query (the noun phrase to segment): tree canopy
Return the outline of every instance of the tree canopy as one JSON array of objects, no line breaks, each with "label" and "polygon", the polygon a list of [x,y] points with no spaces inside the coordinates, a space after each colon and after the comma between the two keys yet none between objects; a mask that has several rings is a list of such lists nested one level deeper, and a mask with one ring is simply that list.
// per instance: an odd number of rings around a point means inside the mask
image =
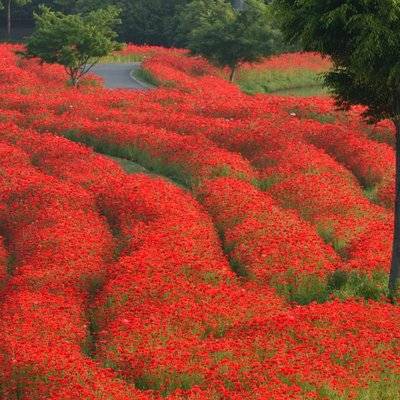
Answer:
[{"label": "tree canopy", "polygon": [[334,69],[326,75],[326,83],[331,87],[339,105],[347,108],[353,104],[361,104],[368,107],[367,116],[377,120],[384,118],[398,118],[400,113],[400,92],[399,88],[400,80],[400,2],[391,0],[331,1],[305,0],[275,0],[275,6],[281,18],[283,30],[287,39],[291,41],[300,40],[305,50],[317,51],[332,58],[334,65]]},{"label": "tree canopy", "polygon": [[230,67],[232,81],[236,68],[241,62],[255,62],[272,53],[274,40],[276,33],[271,25],[271,17],[270,8],[262,0],[247,0],[242,11],[234,9],[230,1],[220,0],[195,0],[182,9],[180,16],[180,41],[190,50],[193,55],[201,55],[219,67]]},{"label": "tree canopy", "polygon": [[[29,1],[29,4],[24,4],[24,7],[15,7],[13,12],[15,21],[19,28],[22,27],[30,28],[33,24],[33,13],[38,11],[39,5],[44,5],[56,11],[62,12],[66,14],[83,13],[110,6],[115,6],[123,10],[121,17],[121,24],[116,28],[121,41],[130,42],[139,44],[160,45],[168,47],[182,45],[181,41],[176,40],[180,22],[178,17],[183,7],[189,4],[193,0],[10,0],[13,1]],[[240,10],[244,8],[245,0],[231,0],[226,3],[232,2],[233,7]],[[0,17],[5,12],[0,8]],[[263,3],[269,4],[270,0],[263,1]],[[0,5],[2,1],[6,2],[7,0],[0,0]],[[287,49],[285,45],[282,49]]]},{"label": "tree canopy", "polygon": [[35,13],[36,27],[35,31],[27,43],[26,51],[22,54],[26,57],[38,57],[44,62],[52,64],[57,63],[64,66],[74,86],[78,85],[82,77],[98,62],[100,58],[121,47],[116,40],[117,35],[112,28],[118,23],[120,10],[114,7],[99,9],[83,15],[79,14],[69,15],[53,11],[46,7],[42,7],[39,13]]},{"label": "tree canopy", "polygon": [[400,258],[400,90],[400,0],[343,0],[339,1],[301,0],[274,0],[274,6],[281,22],[281,26],[287,40],[293,41],[300,40],[305,50],[317,51],[332,58],[334,67],[325,77],[325,82],[331,88],[339,107],[349,109],[354,103],[366,106],[365,117],[372,121],[389,118],[394,122],[397,132],[397,146],[395,226],[391,272],[389,285],[392,295],[396,287],[399,276]]},{"label": "tree canopy", "polygon": [[[83,13],[110,6],[114,6],[120,8],[123,12],[120,17],[122,23],[116,28],[119,35],[119,39],[126,42],[132,42],[140,44],[162,45],[168,47],[176,44],[175,39],[177,27],[177,21],[176,17],[180,7],[187,4],[192,0],[30,0],[30,4],[24,7],[20,7],[15,10],[15,19],[21,24],[25,26],[29,26],[33,23],[32,18],[33,13],[38,11],[39,5],[45,5],[54,10],[62,12],[66,14]],[[0,10],[0,14],[3,14],[4,10]]]}]

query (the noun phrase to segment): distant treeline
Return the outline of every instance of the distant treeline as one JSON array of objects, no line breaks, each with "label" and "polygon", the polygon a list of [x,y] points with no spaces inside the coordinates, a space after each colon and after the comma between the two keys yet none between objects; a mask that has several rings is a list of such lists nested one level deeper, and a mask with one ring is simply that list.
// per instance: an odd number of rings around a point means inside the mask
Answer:
[{"label": "distant treeline", "polygon": [[[18,6],[18,1],[13,0],[11,4],[12,6],[12,22],[13,28],[11,38],[19,40],[28,34],[34,25],[33,12],[38,9],[39,5],[43,4],[55,10],[67,13],[79,13],[88,11],[110,5],[115,5],[122,9],[121,18],[122,22],[118,29],[119,37],[121,41],[142,44],[160,45],[168,47],[181,45],[177,36],[177,32],[179,24],[177,16],[182,8],[192,0],[34,0],[28,1],[28,4]],[[6,29],[6,12],[7,6],[0,11],[1,25],[0,32],[4,33]],[[237,6],[244,0],[232,0],[233,5]],[[8,0],[0,0],[5,6]]]},{"label": "distant treeline", "polygon": [[[127,42],[132,42],[140,44],[150,44],[166,46],[168,47],[176,45],[177,14],[180,8],[190,2],[190,0],[33,0],[24,6],[12,5],[12,15],[13,27],[12,38],[18,38],[25,34],[34,26],[33,13],[42,4],[50,7],[54,10],[60,11],[66,13],[71,13],[84,12],[110,5],[115,5],[121,8],[122,12],[121,16],[122,22],[118,29],[120,40]],[[7,18],[6,13],[6,6],[0,11],[1,25],[1,31],[5,31]]]}]

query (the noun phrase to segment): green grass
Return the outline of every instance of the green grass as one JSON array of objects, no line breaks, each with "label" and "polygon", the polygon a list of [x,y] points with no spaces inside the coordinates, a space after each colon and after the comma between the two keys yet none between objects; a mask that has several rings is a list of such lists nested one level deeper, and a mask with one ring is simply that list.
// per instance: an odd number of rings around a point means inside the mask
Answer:
[{"label": "green grass", "polygon": [[16,259],[15,254],[11,254],[7,257],[6,264],[6,270],[8,275],[12,276],[15,274],[16,266]]},{"label": "green grass", "polygon": [[177,164],[168,164],[160,158],[152,157],[148,152],[133,145],[125,146],[121,146],[105,141],[101,141],[76,130],[69,130],[62,133],[63,136],[72,141],[85,144],[92,148],[97,152],[110,157],[117,161],[129,173],[135,173],[142,172],[166,178],[183,189],[186,189],[197,186],[198,182],[194,180],[191,176],[187,174],[181,166]]},{"label": "green grass", "polygon": [[127,174],[142,173],[148,173],[148,172],[144,167],[137,163],[130,161],[126,159],[110,156],[108,157],[110,158],[117,162],[123,169]]},{"label": "green grass", "polygon": [[324,96],[328,96],[329,92],[327,88],[321,85],[314,85],[316,86],[303,87],[293,88],[281,90],[278,90],[271,93],[272,94],[283,96],[303,97]]},{"label": "green grass", "polygon": [[179,389],[184,390],[189,390],[194,386],[200,386],[204,381],[204,377],[197,373],[185,373],[167,369],[163,370],[161,369],[153,374],[145,374],[135,379],[135,386],[140,390],[154,390],[160,392],[161,396],[165,397]]},{"label": "green grass", "polygon": [[392,147],[395,148],[396,144],[396,138],[394,134],[389,130],[374,130],[372,127],[368,126],[365,129],[369,138],[380,143],[383,143],[387,144]]},{"label": "green grass", "polygon": [[363,191],[365,196],[372,202],[378,204],[379,204],[378,193],[378,186],[368,186],[370,187],[365,187]]},{"label": "green grass", "polygon": [[388,296],[388,275],[382,271],[375,271],[371,275],[358,271],[351,271],[337,270],[325,279],[315,275],[307,275],[300,277],[293,271],[289,271],[286,275],[283,283],[273,279],[270,284],[276,288],[277,292],[289,302],[295,304],[306,305],[315,302],[322,304],[332,298],[336,298],[342,300],[353,298],[378,301]]},{"label": "green grass", "polygon": [[379,381],[371,381],[367,387],[358,389],[356,397],[351,397],[348,393],[340,394],[326,387],[317,390],[317,392],[322,399],[331,400],[348,400],[351,398],[355,400],[400,400],[400,376],[393,373],[384,373]]},{"label": "green grass", "polygon": [[381,380],[376,382],[371,382],[367,388],[360,390],[359,394],[356,399],[357,400],[400,400],[400,376],[395,374],[388,374],[390,375],[383,376]]},{"label": "green grass", "polygon": [[145,59],[144,55],[136,54],[129,54],[125,55],[119,54],[111,54],[109,55],[101,58],[100,61],[102,63],[124,63],[141,62]]},{"label": "green grass", "polygon": [[237,83],[245,93],[251,94],[260,93],[274,93],[282,95],[299,96],[303,97],[307,96],[326,95],[327,91],[323,86],[321,78],[319,74],[313,71],[305,70],[279,71],[272,70],[250,70],[241,72],[238,78]]},{"label": "green grass", "polygon": [[319,122],[322,124],[332,124],[336,122],[336,116],[330,113],[321,113],[312,111],[308,111],[306,112],[299,110],[295,109],[289,111],[293,112],[299,117],[303,119],[311,119]]},{"label": "green grass", "polygon": [[344,239],[340,239],[334,236],[334,229],[333,225],[317,225],[317,231],[318,235],[323,239],[325,243],[329,244],[333,247],[337,254],[338,254],[344,259],[348,258],[347,252],[348,244]]},{"label": "green grass", "polygon": [[133,77],[143,82],[155,87],[160,86],[160,83],[158,79],[151,73],[147,70],[142,68],[140,68],[133,72]]},{"label": "green grass", "polygon": [[288,385],[297,385],[304,391],[304,395],[301,397],[305,400],[311,398],[305,394],[308,393],[316,393],[318,399],[329,400],[400,400],[400,376],[392,372],[383,372],[379,381],[370,381],[366,387],[362,388],[357,388],[355,397],[346,390],[344,392],[340,393],[326,385],[319,387],[309,382],[301,381],[298,377],[294,378],[285,376],[280,376],[281,381]]}]

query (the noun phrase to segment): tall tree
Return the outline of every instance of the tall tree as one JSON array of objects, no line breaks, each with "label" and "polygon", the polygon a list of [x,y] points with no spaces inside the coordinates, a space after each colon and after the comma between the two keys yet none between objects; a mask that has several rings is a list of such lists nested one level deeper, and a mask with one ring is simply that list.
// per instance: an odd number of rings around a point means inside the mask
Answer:
[{"label": "tall tree", "polygon": [[21,7],[26,5],[30,3],[32,1],[30,0],[2,0],[2,7],[6,8],[7,22],[7,34],[9,38],[11,36],[12,22],[12,7],[13,5]]},{"label": "tall tree", "polygon": [[287,39],[293,41],[300,40],[305,50],[316,51],[332,58],[334,67],[325,77],[325,82],[332,90],[338,106],[347,111],[352,105],[359,104],[366,106],[365,118],[370,121],[378,121],[384,119],[392,119],[396,128],[396,181],[395,222],[391,268],[389,284],[390,294],[393,298],[398,287],[400,260],[400,0],[342,0],[332,1],[310,0],[274,0],[274,5],[280,19],[282,28]]},{"label": "tall tree", "polygon": [[235,73],[240,63],[247,62],[256,62],[272,53],[274,40],[276,33],[271,26],[270,9],[262,0],[247,0],[246,5],[242,11],[234,9],[230,1],[222,0],[195,0],[182,9],[180,17],[180,29],[179,36],[182,43],[195,55],[201,55],[219,67],[228,67],[230,71],[230,81],[234,80]]},{"label": "tall tree", "polygon": [[41,7],[40,12],[35,14],[36,26],[35,31],[27,43],[26,50],[22,55],[28,58],[38,57],[44,62],[52,64],[57,63],[64,66],[73,86],[78,86],[82,77],[89,72],[94,65],[104,56],[120,48],[120,44],[116,41],[116,34],[113,29],[119,21],[120,10],[114,7],[93,11],[87,14],[64,15],[63,13],[53,11],[46,7]]}]

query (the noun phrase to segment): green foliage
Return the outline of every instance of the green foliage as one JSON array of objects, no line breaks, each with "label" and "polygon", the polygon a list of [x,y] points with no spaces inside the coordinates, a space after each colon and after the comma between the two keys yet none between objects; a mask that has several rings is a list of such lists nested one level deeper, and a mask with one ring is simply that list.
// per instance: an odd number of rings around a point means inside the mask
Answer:
[{"label": "green foliage", "polygon": [[111,5],[117,6],[124,11],[121,17],[122,22],[118,30],[121,39],[127,42],[133,42],[139,44],[155,44],[169,47],[175,44],[175,40],[177,25],[177,21],[176,16],[179,8],[190,2],[190,0],[56,0],[56,4],[62,11],[70,13],[85,12],[94,10]]},{"label": "green foliage", "polygon": [[176,17],[179,9],[191,1],[189,0],[119,0],[118,4],[124,11],[123,22],[120,32],[121,36],[124,40],[134,42],[140,44],[155,44],[169,47],[175,44],[176,31],[178,27],[178,21]]},{"label": "green foliage", "polygon": [[280,295],[284,297],[291,303],[306,305],[312,302],[323,303],[327,301],[333,297],[342,300],[353,298],[378,301],[388,296],[388,291],[387,287],[388,281],[388,274],[382,271],[375,271],[370,275],[356,271],[337,270],[324,279],[315,275],[298,276],[294,271],[289,271],[284,278],[274,279],[270,282],[276,289]]},{"label": "green foliage", "polygon": [[340,299],[346,299],[351,297],[362,298],[369,300],[380,300],[388,295],[387,285],[388,283],[388,274],[382,271],[375,271],[370,275],[365,274],[355,271],[346,271],[338,270],[329,277],[327,286],[330,293],[334,296]]},{"label": "green foliage", "polygon": [[9,1],[12,5],[13,2],[16,6],[24,6],[30,3],[32,1],[30,0],[1,0],[0,3],[0,8],[2,9],[8,6]]},{"label": "green foliage", "polygon": [[124,170],[127,174],[142,173],[146,173],[146,169],[142,166],[138,164],[128,160],[122,158],[114,157],[111,156],[110,158],[117,162]]},{"label": "green foliage", "polygon": [[344,239],[340,239],[334,236],[334,228],[332,225],[328,224],[323,224],[318,226],[317,227],[317,231],[319,235],[327,244],[331,244],[332,246],[335,250],[342,258],[346,259],[347,257],[346,250],[348,246],[348,244]]},{"label": "green foliage", "polygon": [[183,9],[180,15],[180,27],[179,38],[190,50],[193,55],[201,55],[217,66],[222,67],[230,67],[232,81],[236,68],[241,62],[255,62],[272,53],[274,39],[277,35],[271,24],[271,18],[270,7],[260,0],[248,0],[242,12],[235,11],[230,3],[225,0],[194,0]]},{"label": "green foliage", "polygon": [[340,2],[312,0],[274,0],[274,4],[281,21],[281,25],[287,39],[293,42],[300,40],[305,50],[317,51],[332,58],[334,65],[333,70],[326,74],[325,81],[333,90],[338,104],[345,109],[354,104],[362,104],[368,107],[366,115],[374,120],[379,120],[383,118],[398,118],[400,111],[400,93],[398,88],[400,83],[400,6],[399,1],[385,0],[377,1],[361,0],[356,2],[352,0],[345,0]]},{"label": "green foliage", "polygon": [[232,257],[230,257],[229,260],[229,262],[233,271],[240,277],[248,278],[250,279],[251,277],[249,272],[245,265],[236,259]]},{"label": "green foliage", "polygon": [[[347,400],[351,399],[358,400],[400,400],[400,379],[399,375],[389,371],[382,373],[379,380],[370,381],[367,387],[358,388],[354,388],[356,393],[355,395],[349,393],[349,389],[343,392],[339,392],[330,388],[327,384],[320,387],[316,386],[308,382],[301,381],[297,378],[289,378],[286,376],[281,376],[280,379],[289,385],[295,384],[303,389],[306,393],[310,392],[318,395],[315,398],[327,400]],[[345,355],[341,362],[349,358],[349,355]],[[309,398],[307,396],[303,398]]]},{"label": "green foliage", "polygon": [[35,14],[36,30],[27,43],[27,49],[22,55],[29,58],[38,57],[44,62],[52,64],[57,63],[64,66],[74,86],[78,85],[82,77],[103,57],[120,48],[120,44],[116,42],[116,34],[112,29],[119,21],[118,17],[120,12],[116,7],[110,7],[85,14],[67,15],[53,11],[46,7],[41,7],[40,12]]},{"label": "green foliage", "polygon": [[313,96],[321,97],[328,96],[329,94],[325,86],[313,86],[315,85],[311,86],[295,88],[280,90],[281,91],[275,93],[280,95],[279,96],[302,97],[315,97]]},{"label": "green foliage", "polygon": [[400,400],[400,378],[398,374],[388,374],[383,376],[380,381],[374,381],[369,384],[368,387],[360,390],[356,400],[377,400],[375,399],[384,400]]},{"label": "green foliage", "polygon": [[364,194],[371,202],[379,204],[377,194],[378,196],[378,186],[368,186],[363,190]]},{"label": "green foliage", "polygon": [[273,280],[271,282],[272,286],[276,288],[277,292],[291,303],[306,305],[312,303],[312,302],[323,303],[329,300],[329,293],[326,282],[319,277],[318,276],[310,275],[302,277],[298,277],[293,271],[289,271],[286,276],[283,283]]},{"label": "green foliage", "polygon": [[42,4],[54,10],[67,14],[71,14],[84,13],[110,6],[116,6],[124,11],[121,17],[121,24],[117,29],[121,41],[138,43],[139,44],[160,45],[169,47],[176,44],[175,40],[178,21],[176,17],[178,13],[179,8],[190,2],[190,0],[30,0],[31,4],[16,10],[16,18],[31,26],[33,12],[37,11],[38,7]]}]

